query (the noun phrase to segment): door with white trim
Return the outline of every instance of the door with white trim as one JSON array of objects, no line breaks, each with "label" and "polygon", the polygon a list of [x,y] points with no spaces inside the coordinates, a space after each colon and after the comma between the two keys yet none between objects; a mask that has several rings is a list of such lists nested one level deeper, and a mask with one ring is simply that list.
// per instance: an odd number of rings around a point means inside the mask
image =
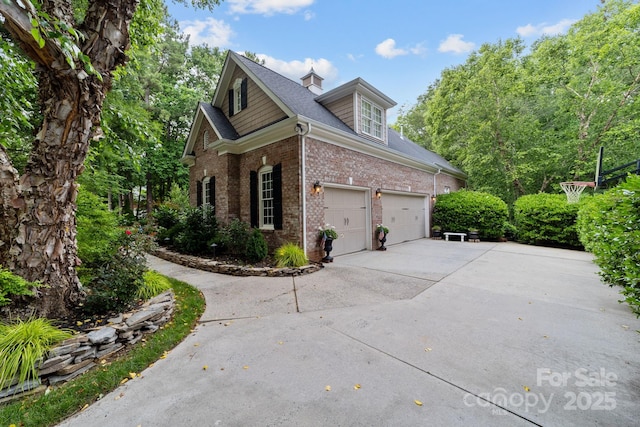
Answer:
[{"label": "door with white trim", "polygon": [[324,210],[325,222],[336,227],[339,238],[333,242],[333,250],[330,255],[338,255],[355,252],[367,249],[367,218],[368,200],[366,191],[358,190],[338,188],[324,188]]}]

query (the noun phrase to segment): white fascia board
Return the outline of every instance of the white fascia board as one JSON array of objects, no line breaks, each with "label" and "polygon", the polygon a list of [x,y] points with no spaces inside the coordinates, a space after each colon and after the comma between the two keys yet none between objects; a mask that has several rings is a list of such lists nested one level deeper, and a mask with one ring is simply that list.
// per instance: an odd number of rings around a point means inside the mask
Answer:
[{"label": "white fascia board", "polygon": [[298,117],[292,117],[242,137],[236,140],[220,139],[209,144],[207,147],[218,151],[218,155],[228,154],[240,154],[248,152],[279,141],[287,138],[296,135],[295,126],[298,122]]},{"label": "white fascia board", "polygon": [[193,150],[196,141],[195,141],[199,130],[202,125],[203,120],[207,119],[206,120],[214,131],[218,139],[221,139],[221,134],[211,121],[209,117],[204,110],[201,104],[199,102],[195,115],[185,146],[182,157],[183,158],[187,157]]}]

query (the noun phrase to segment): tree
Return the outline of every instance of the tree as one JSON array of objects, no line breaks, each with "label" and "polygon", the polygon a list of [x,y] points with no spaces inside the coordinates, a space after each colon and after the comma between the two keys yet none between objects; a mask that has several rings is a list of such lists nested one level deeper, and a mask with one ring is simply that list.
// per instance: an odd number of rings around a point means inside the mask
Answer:
[{"label": "tree", "polygon": [[[97,136],[104,99],[112,84],[114,70],[126,62],[126,51],[130,46],[130,26],[138,0],[98,0],[89,2],[87,7],[69,0],[46,0],[34,2],[27,0],[1,0],[0,13],[4,19],[4,27],[20,50],[36,64],[36,76],[39,86],[38,101],[43,117],[23,173],[18,173],[4,147],[0,146],[0,213],[3,218],[0,228],[0,263],[29,281],[40,280],[48,285],[35,305],[38,314],[44,316],[63,316],[81,299],[82,291],[75,268],[78,264],[75,215],[78,177],[82,172],[92,137]],[[219,0],[191,0],[192,5],[213,6]]]}]

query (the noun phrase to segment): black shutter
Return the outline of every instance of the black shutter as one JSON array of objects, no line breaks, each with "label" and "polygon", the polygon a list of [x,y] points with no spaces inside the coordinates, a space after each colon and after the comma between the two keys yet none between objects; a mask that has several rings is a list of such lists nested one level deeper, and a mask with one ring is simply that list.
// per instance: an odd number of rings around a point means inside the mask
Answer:
[{"label": "black shutter", "polygon": [[258,187],[258,173],[255,171],[251,171],[250,174],[250,219],[251,227],[259,228],[259,210]]},{"label": "black shutter", "polygon": [[273,167],[273,191],[274,213],[274,228],[277,230],[283,230],[283,215],[282,192],[282,164],[278,164]]},{"label": "black shutter", "polygon": [[241,88],[241,107],[239,108],[243,109],[247,108],[247,78],[242,79]]},{"label": "black shutter", "polygon": [[230,90],[229,91],[229,116],[233,116],[234,112],[234,90],[232,89]]},{"label": "black shutter", "polygon": [[203,185],[202,181],[197,181],[196,188],[196,193],[197,191],[196,198],[196,206],[198,207],[202,206],[203,200]]},{"label": "black shutter", "polygon": [[210,203],[211,207],[215,207],[216,202],[215,201],[215,177],[211,177],[208,183],[209,188],[208,189],[210,197]]}]

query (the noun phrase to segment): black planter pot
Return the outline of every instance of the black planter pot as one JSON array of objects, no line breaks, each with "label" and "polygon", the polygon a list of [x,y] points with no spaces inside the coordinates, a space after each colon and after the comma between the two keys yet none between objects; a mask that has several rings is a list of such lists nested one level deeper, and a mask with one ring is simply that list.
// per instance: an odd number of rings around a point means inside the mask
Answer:
[{"label": "black planter pot", "polygon": [[387,239],[386,237],[387,233],[380,233],[383,237],[378,239],[380,243],[380,248],[379,246],[378,250],[384,251],[388,250],[387,249],[384,245]]},{"label": "black planter pot", "polygon": [[477,231],[470,231],[467,233],[468,237],[468,241],[479,241],[479,232]]},{"label": "black planter pot", "polygon": [[436,239],[440,239],[442,236],[442,231],[438,229],[439,230],[432,230],[432,238]]},{"label": "black planter pot", "polygon": [[330,252],[333,250],[332,245],[333,239],[331,238],[326,238],[325,241],[323,250],[326,252],[326,256],[322,258],[322,262],[327,263],[333,262],[333,257],[330,256]]}]

